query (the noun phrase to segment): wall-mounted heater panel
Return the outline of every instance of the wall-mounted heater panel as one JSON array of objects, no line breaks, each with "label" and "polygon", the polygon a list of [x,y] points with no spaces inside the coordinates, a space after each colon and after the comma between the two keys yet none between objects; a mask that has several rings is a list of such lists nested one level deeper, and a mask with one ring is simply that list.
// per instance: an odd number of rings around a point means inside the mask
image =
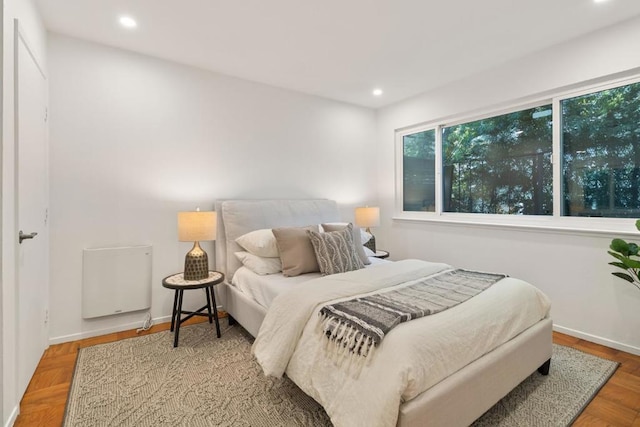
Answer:
[{"label": "wall-mounted heater panel", "polygon": [[151,286],[152,246],[135,246],[129,247],[84,249],[83,254],[82,312],[82,317],[86,319],[146,309],[151,307]]}]

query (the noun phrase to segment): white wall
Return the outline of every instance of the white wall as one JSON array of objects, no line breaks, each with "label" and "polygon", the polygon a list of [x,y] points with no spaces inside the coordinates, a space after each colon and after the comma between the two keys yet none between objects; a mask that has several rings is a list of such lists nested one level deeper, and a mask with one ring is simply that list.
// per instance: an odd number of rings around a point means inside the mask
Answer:
[{"label": "white wall", "polygon": [[[163,277],[183,269],[184,256],[192,244],[177,242],[176,212],[199,207],[210,210],[217,198],[333,198],[343,205],[344,219],[353,219],[352,207],[375,201],[375,113],[371,110],[228,77],[51,33],[48,48],[50,75],[51,227],[51,335],[52,343],[140,325],[145,313],[122,314],[88,321],[81,318],[82,248],[142,244],[153,244],[153,266],[152,317],[157,318],[170,315],[173,293],[160,285]],[[185,293],[191,308],[202,304],[203,295]],[[211,261],[214,257],[212,243],[203,243]]]},{"label": "white wall", "polygon": [[430,222],[411,222],[392,219],[394,211],[394,133],[396,129],[452,116],[495,109],[562,88],[623,73],[640,72],[640,18],[619,25],[500,66],[481,74],[378,111],[378,184],[383,222],[381,229],[377,230],[378,246],[391,252],[393,259],[412,257],[446,262],[461,267],[502,272],[530,281],[549,295],[553,303],[552,314],[556,329],[640,354],[640,292],[628,284],[611,276],[607,249],[612,236],[574,233],[516,231],[497,227],[446,224]]},{"label": "white wall", "polygon": [[[16,352],[17,342],[16,297],[16,242],[17,236],[15,212],[14,143],[14,18],[19,20],[22,34],[25,35],[39,62],[46,70],[46,34],[33,0],[3,0],[3,18],[2,91],[2,219],[1,223],[2,247],[1,279],[2,285],[2,425],[11,424],[17,415],[19,400],[17,394],[17,367]],[[47,300],[47,295],[42,295],[43,300]]]}]

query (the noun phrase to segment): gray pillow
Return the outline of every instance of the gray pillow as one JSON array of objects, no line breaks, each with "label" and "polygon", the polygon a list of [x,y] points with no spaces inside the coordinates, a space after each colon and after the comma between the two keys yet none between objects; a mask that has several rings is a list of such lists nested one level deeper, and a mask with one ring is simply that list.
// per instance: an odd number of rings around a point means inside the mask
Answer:
[{"label": "gray pillow", "polygon": [[350,223],[347,227],[340,231],[335,231],[320,233],[313,231],[307,231],[315,252],[316,259],[322,274],[327,275],[351,271],[364,268],[364,264],[356,252],[353,242],[353,228]]},{"label": "gray pillow", "polygon": [[308,236],[307,231],[312,231],[317,232],[318,226],[308,226],[306,227],[285,227],[271,229],[276,239],[276,243],[282,266],[282,271],[284,276],[295,276],[306,273],[314,272],[318,272],[319,268],[314,249]]},{"label": "gray pillow", "polygon": [[[363,245],[361,243],[361,228],[353,226],[353,240],[355,249],[362,262],[366,265],[371,264],[371,261],[367,255],[365,254]],[[325,232],[340,231],[347,227],[347,225],[352,225],[351,223],[347,224],[326,224],[322,223],[322,228]]]}]

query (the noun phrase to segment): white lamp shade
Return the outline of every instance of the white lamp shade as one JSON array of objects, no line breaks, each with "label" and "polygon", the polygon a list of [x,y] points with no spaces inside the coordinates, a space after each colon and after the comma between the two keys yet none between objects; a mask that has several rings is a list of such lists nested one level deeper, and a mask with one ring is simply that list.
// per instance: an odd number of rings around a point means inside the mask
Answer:
[{"label": "white lamp shade", "polygon": [[378,207],[359,207],[355,209],[355,223],[357,226],[367,228],[372,227],[376,227],[380,225],[380,213]]},{"label": "white lamp shade", "polygon": [[215,211],[208,211],[204,212],[198,211],[191,211],[187,212],[178,212],[178,233],[179,241],[186,242],[209,241],[216,239],[217,216]]}]

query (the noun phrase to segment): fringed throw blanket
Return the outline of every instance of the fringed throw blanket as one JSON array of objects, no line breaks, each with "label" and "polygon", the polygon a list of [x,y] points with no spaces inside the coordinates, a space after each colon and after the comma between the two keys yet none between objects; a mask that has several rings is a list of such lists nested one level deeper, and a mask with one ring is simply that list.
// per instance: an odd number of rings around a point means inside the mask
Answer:
[{"label": "fringed throw blanket", "polygon": [[321,326],[323,332],[329,341],[329,349],[339,358],[348,352],[353,356],[361,356],[365,358],[370,355],[389,331],[400,323],[437,313],[458,305],[485,290],[506,276],[501,274],[495,274],[456,269],[425,278],[413,284],[397,289],[388,290],[364,297],[360,297],[324,306],[319,314],[322,318]]}]

